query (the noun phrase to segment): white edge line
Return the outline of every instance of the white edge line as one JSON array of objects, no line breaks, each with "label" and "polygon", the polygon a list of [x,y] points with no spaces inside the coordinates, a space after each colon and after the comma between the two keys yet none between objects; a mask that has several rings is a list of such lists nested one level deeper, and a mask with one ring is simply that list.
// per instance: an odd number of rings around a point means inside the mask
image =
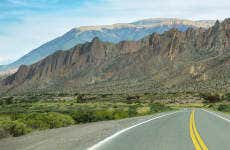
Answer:
[{"label": "white edge line", "polygon": [[181,111],[177,111],[177,112],[170,113],[163,115],[158,116],[145,121],[129,127],[119,131],[112,135],[99,142],[91,147],[86,150],[95,150],[105,143],[119,135],[131,129],[146,123],[151,121],[157,119],[167,116],[180,112]]},{"label": "white edge line", "polygon": [[226,118],[221,116],[216,113],[203,109],[202,110],[204,111],[211,114],[224,120],[228,122],[230,122],[230,120]]}]

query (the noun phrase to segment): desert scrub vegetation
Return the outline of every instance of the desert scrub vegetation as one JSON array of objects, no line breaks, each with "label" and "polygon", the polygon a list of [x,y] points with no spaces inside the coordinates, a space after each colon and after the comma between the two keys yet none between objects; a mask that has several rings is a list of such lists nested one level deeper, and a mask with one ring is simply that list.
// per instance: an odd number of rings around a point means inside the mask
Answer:
[{"label": "desert scrub vegetation", "polygon": [[[113,120],[125,118],[152,114],[157,112],[168,111],[172,110],[172,108],[163,104],[159,103],[155,103],[150,101],[141,101],[139,96],[119,95],[111,95],[107,94],[101,95],[81,95],[77,94],[77,96],[71,99],[65,100],[67,99],[49,100],[38,100],[32,96],[33,100],[23,100],[22,98],[8,97],[4,98],[0,106],[0,137],[13,136],[18,136],[23,135],[36,130],[40,130],[56,128],[69,126],[74,124],[78,124],[92,122],[107,120]],[[60,94],[65,98],[66,94]]]},{"label": "desert scrub vegetation", "polygon": [[124,103],[118,102],[120,103],[114,103],[108,102],[100,103],[96,102],[98,103],[91,103],[81,104],[81,108],[77,109],[73,109],[65,112],[68,114],[74,119],[76,123],[82,123],[99,121],[106,120],[113,120],[137,116],[146,115],[158,112],[173,110],[169,107],[159,103],[136,103],[130,104]]},{"label": "desert scrub vegetation", "polygon": [[216,111],[220,111],[226,113],[230,113],[230,104],[228,103],[218,103],[216,104],[212,104],[208,105],[208,109],[209,108]]},{"label": "desert scrub vegetation", "polygon": [[0,116],[0,132],[1,138],[4,137],[11,135],[12,136],[18,136],[23,135],[30,132],[35,130],[50,129],[55,128],[68,126],[74,124],[74,121],[70,116],[63,114],[51,112],[47,112],[49,113],[39,113],[19,114],[5,114]]},{"label": "desert scrub vegetation", "polygon": [[208,108],[213,109],[211,110],[219,111],[227,113],[230,113],[230,93],[223,93],[219,92],[216,92],[212,93],[200,93],[200,96],[203,98],[204,102]]},{"label": "desert scrub vegetation", "polygon": [[230,113],[230,105],[224,104],[220,104],[217,109],[219,110],[217,111],[228,112]]},{"label": "desert scrub vegetation", "polygon": [[32,130],[25,125],[27,124],[24,124],[24,123],[17,120],[8,120],[4,121],[1,121],[0,124],[0,137],[3,138],[1,137],[6,137],[10,135],[14,136],[18,136],[23,135],[31,131]]},{"label": "desert scrub vegetation", "polygon": [[200,97],[204,99],[205,103],[215,103],[224,101],[229,102],[230,102],[230,93],[224,93],[216,92],[214,93],[200,93]]},{"label": "desert scrub vegetation", "polygon": [[63,127],[68,126],[74,124],[74,121],[70,116],[63,114],[52,112],[48,112],[50,113],[33,113],[20,116],[18,120],[24,123],[29,127],[33,129],[49,129]]}]

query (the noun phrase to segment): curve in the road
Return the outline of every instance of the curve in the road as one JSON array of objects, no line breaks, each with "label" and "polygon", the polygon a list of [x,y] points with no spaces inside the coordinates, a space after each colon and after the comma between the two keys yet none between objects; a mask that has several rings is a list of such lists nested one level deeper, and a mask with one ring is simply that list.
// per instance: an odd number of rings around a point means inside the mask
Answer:
[{"label": "curve in the road", "polygon": [[123,133],[131,129],[141,125],[157,119],[171,115],[172,115],[179,112],[179,111],[175,112],[174,112],[158,116],[153,118],[137,124],[130,127],[124,129],[120,131],[119,131],[116,133],[110,136],[96,144],[86,150],[95,150],[101,146],[102,145],[114,138]]},{"label": "curve in the road", "polygon": [[[169,149],[169,148],[173,149],[184,148],[191,150],[195,148],[195,150],[206,150],[216,148],[219,146],[218,142],[222,142],[221,148],[226,150],[229,144],[226,140],[228,138],[228,134],[221,134],[220,130],[228,130],[229,126],[228,123],[230,122],[229,119],[223,117],[213,112],[206,110],[200,111],[199,109],[195,109],[191,111],[189,109],[185,109],[180,113],[175,114],[176,112],[158,116],[143,122],[122,130],[103,140],[88,149],[89,150],[95,150],[99,149],[101,150],[110,148],[115,149],[118,147],[121,149],[133,148],[134,149]],[[219,138],[219,140],[215,140],[216,134]],[[218,119],[222,119],[217,122],[214,120]],[[184,127],[189,124],[189,128]],[[164,116],[172,116],[168,118]],[[154,141],[150,142],[152,138]],[[181,139],[178,141],[175,139]]]}]

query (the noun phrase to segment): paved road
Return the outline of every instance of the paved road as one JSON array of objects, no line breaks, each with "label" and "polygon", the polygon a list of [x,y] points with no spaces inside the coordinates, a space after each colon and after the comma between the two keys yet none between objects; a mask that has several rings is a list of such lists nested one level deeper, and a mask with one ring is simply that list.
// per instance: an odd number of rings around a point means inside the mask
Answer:
[{"label": "paved road", "polygon": [[157,114],[153,116],[146,116],[133,118],[129,118],[120,120],[99,122],[80,125],[70,127],[37,132],[20,137],[4,139],[0,140],[0,150],[86,150],[87,148],[90,150],[195,150],[230,150],[230,115],[212,113],[199,109],[184,109],[177,112],[170,112]]},{"label": "paved road", "polygon": [[206,150],[230,150],[230,121],[228,117],[223,115],[218,115],[199,109],[192,110],[190,109],[185,109],[185,110],[178,112],[165,115],[153,119],[146,122],[124,130],[117,133],[98,143],[88,150],[153,150]]}]

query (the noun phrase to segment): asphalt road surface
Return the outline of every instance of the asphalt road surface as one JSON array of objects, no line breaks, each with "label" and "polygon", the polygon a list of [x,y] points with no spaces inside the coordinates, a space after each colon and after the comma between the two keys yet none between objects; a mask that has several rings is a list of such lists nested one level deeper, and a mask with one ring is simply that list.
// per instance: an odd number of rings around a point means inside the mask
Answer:
[{"label": "asphalt road surface", "polygon": [[179,111],[162,113],[151,116],[147,116],[110,121],[99,122],[80,125],[64,128],[43,131],[16,138],[9,138],[0,140],[0,150],[87,150],[85,149],[92,150],[208,150],[230,150],[230,115],[199,109],[184,109]]},{"label": "asphalt road surface", "polygon": [[177,112],[170,113],[165,115],[159,116],[145,122],[123,130],[109,137],[89,148],[89,150],[195,150],[230,150],[230,122],[229,117],[199,109],[184,109],[184,110]]}]

